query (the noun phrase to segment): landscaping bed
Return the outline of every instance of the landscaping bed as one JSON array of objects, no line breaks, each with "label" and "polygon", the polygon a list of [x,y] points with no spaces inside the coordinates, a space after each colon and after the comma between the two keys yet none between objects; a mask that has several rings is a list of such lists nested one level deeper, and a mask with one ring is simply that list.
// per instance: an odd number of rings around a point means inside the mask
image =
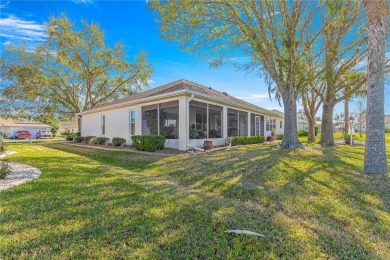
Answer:
[{"label": "landscaping bed", "polygon": [[66,144],[78,146],[82,146],[95,148],[99,148],[109,150],[113,150],[130,151],[146,153],[151,153],[151,154],[155,153],[160,154],[173,154],[171,155],[178,154],[184,154],[189,152],[187,151],[181,151],[177,149],[165,148],[164,148],[161,150],[157,150],[153,152],[148,152],[140,151],[131,146],[128,145],[124,146],[115,146],[109,145],[111,146],[95,144],[76,143],[70,142],[66,142]]}]

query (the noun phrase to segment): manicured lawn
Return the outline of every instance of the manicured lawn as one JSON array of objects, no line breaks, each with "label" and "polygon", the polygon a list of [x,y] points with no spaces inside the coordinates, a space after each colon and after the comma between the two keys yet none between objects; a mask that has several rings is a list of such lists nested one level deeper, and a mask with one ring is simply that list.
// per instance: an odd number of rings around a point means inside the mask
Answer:
[{"label": "manicured lawn", "polygon": [[[362,174],[364,147],[341,146],[334,148],[321,148],[315,144],[310,144],[309,149],[296,151],[278,150],[266,145],[252,145],[233,150],[203,154],[165,157],[142,155],[127,152],[94,150],[86,148],[72,147],[54,143],[15,143],[8,146],[19,153],[8,157],[11,161],[23,163],[40,168],[43,173],[39,179],[0,193],[0,259],[19,258],[25,259],[38,258],[198,258],[285,258],[306,259],[311,258],[388,259],[390,252],[390,176],[368,177]],[[265,238],[226,234],[226,229],[245,229],[265,234]],[[390,134],[387,138],[387,152],[390,159]]]}]

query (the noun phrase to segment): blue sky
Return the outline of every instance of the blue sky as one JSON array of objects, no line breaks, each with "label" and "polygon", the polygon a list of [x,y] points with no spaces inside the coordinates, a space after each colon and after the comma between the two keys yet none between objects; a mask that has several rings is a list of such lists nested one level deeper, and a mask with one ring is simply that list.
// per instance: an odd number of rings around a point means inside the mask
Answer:
[{"label": "blue sky", "polygon": [[[106,42],[110,45],[122,40],[128,52],[129,61],[142,50],[147,52],[154,71],[150,81],[151,87],[156,87],[180,79],[187,79],[208,86],[221,91],[225,91],[232,95],[269,109],[283,110],[275,100],[270,101],[266,84],[263,79],[254,74],[239,71],[231,63],[219,68],[209,68],[208,63],[194,55],[181,51],[174,42],[169,43],[160,37],[160,32],[156,22],[156,15],[148,9],[145,1],[96,1],[90,0],[48,1],[20,0],[16,1],[0,0],[0,43],[0,51],[4,50],[7,44],[23,41],[32,48],[36,44],[45,39],[43,23],[52,15],[58,16],[62,13],[66,14],[69,18],[79,24],[81,18],[100,23],[106,34]],[[336,106],[336,111],[341,113],[343,104],[341,103]],[[390,113],[390,108],[386,108],[386,113]],[[238,59],[247,60],[246,56]]]}]

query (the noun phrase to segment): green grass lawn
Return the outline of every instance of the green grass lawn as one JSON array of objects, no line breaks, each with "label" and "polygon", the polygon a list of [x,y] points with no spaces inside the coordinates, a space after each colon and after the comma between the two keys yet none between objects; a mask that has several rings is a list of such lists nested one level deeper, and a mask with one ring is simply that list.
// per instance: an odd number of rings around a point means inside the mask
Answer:
[{"label": "green grass lawn", "polygon": [[[232,150],[194,155],[169,156],[150,156],[121,151],[105,151],[43,142],[39,143],[14,143],[7,146],[18,153],[9,157],[10,161],[28,164],[42,170],[41,178],[0,193],[0,259],[63,258],[228,258],[289,258],[302,259],[325,258],[368,259],[388,259],[390,252],[390,176],[368,177],[362,174],[364,147],[345,146],[322,148],[315,144],[309,144],[310,150],[278,150],[266,145],[252,145]],[[265,234],[265,238],[226,234],[226,229],[245,229]],[[390,159],[390,135],[387,135],[387,152]]]}]

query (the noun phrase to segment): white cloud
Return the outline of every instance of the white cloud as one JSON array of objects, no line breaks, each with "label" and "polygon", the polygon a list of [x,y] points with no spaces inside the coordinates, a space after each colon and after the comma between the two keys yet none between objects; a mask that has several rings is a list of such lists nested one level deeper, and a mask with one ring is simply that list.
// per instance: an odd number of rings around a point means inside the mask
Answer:
[{"label": "white cloud", "polygon": [[154,80],[150,79],[147,81],[149,85],[152,85],[156,82]]},{"label": "white cloud", "polygon": [[77,4],[80,4],[89,5],[93,3],[93,0],[73,0],[71,1]]},{"label": "white cloud", "polygon": [[3,37],[7,39],[17,40],[32,41],[42,41],[48,37],[45,33],[45,26],[34,21],[29,21],[21,19],[13,15],[11,15],[5,18],[0,18],[0,25],[1,29],[0,33],[0,37]]},{"label": "white cloud", "polygon": [[250,94],[246,96],[237,97],[237,98],[250,102],[257,102],[262,101],[270,98],[268,93],[262,93],[258,94],[254,93],[255,94]]},{"label": "white cloud", "polygon": [[11,1],[2,1],[2,3],[0,5],[0,9],[2,9],[6,7],[9,3]]},{"label": "white cloud", "polygon": [[233,57],[226,60],[226,62],[235,63],[247,63],[251,61],[251,57],[249,56],[239,56],[237,57]]},{"label": "white cloud", "polygon": [[1,44],[5,46],[6,46],[10,44],[12,42],[8,41],[6,41]]}]

